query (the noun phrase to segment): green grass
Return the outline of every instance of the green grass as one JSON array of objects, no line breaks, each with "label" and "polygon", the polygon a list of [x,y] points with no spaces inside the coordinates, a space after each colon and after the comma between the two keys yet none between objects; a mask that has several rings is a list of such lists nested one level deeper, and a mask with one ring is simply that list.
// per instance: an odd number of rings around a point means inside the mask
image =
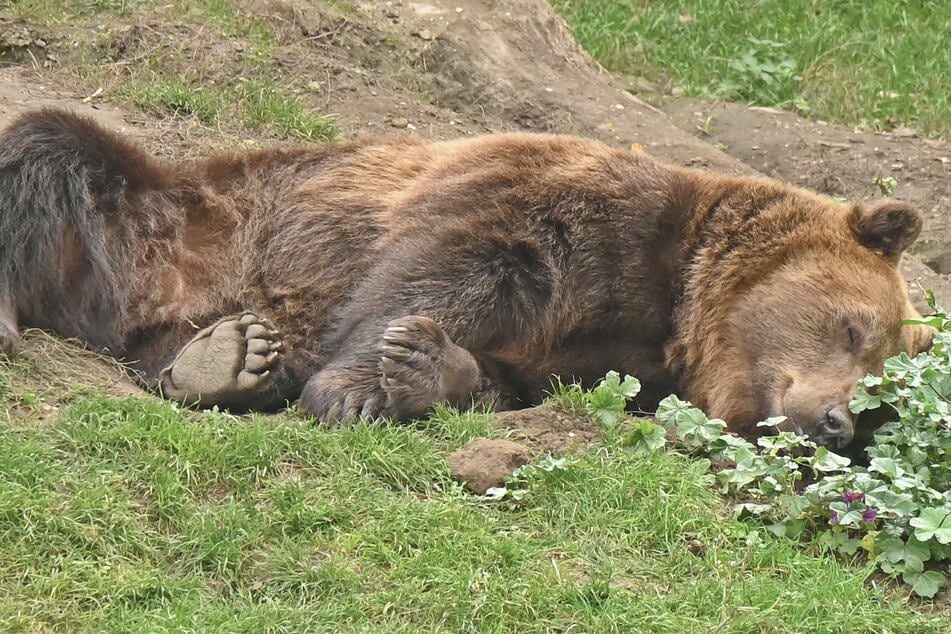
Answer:
[{"label": "green grass", "polygon": [[951,43],[946,25],[951,24],[951,3],[941,0],[898,2],[891,0],[759,0],[683,0],[676,2],[649,2],[645,0],[552,0],[566,18],[580,42],[607,68],[645,77],[691,95],[744,101],[769,106],[780,104],[807,112],[811,116],[844,124],[886,129],[901,125],[913,126],[935,135],[947,134],[951,128]]},{"label": "green grass", "polygon": [[0,631],[105,632],[708,632],[718,627],[728,632],[937,632],[946,629],[944,618],[915,614],[900,597],[867,580],[868,569],[812,554],[763,530],[728,518],[727,506],[712,491],[703,465],[671,453],[633,454],[608,438],[604,447],[571,454],[565,469],[539,470],[528,480],[529,496],[521,501],[491,502],[470,496],[451,480],[443,456],[474,436],[494,434],[489,416],[442,410],[421,426],[363,425],[328,430],[296,415],[236,417],[220,413],[188,414],[160,401],[80,396],[44,425],[8,422],[0,430]]},{"label": "green grass", "polygon": [[198,82],[160,76],[120,85],[114,93],[120,98],[129,100],[138,107],[157,116],[177,116],[194,117],[207,125],[215,125],[227,121],[232,125],[236,122],[251,130],[270,128],[283,136],[315,141],[325,141],[337,137],[337,131],[332,119],[315,113],[304,105],[300,97],[288,94],[282,87],[269,80],[229,81],[222,85],[201,86]]},{"label": "green grass", "polygon": [[134,0],[12,0],[11,2],[0,4],[11,17],[29,19],[45,25],[55,25],[74,22],[78,18],[91,16],[112,15],[120,16],[129,14],[138,6],[145,3]]}]

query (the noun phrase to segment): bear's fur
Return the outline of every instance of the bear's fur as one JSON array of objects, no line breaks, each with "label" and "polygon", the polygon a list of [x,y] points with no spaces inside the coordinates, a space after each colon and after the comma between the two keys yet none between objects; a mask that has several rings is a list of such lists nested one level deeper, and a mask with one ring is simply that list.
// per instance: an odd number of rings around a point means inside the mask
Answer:
[{"label": "bear's fur", "polygon": [[902,203],[842,203],[765,178],[725,176],[665,165],[641,153],[616,150],[593,141],[565,136],[506,134],[434,143],[403,138],[222,155],[179,165],[160,162],[126,140],[73,113],[47,110],[22,115],[0,137],[0,350],[13,353],[19,326],[46,328],[127,360],[148,384],[181,401],[254,409],[274,408],[301,395],[301,406],[325,421],[384,416],[403,419],[423,416],[435,400],[510,408],[538,403],[555,376],[590,384],[612,369],[636,375],[644,384],[639,406],[648,408],[674,390],[751,438],[758,420],[773,415],[788,415],[790,425],[835,448],[851,440],[854,424],[846,406],[859,378],[902,349],[913,352],[927,345],[926,329],[900,326],[903,319],[915,315],[895,263],[921,230],[920,214]]}]

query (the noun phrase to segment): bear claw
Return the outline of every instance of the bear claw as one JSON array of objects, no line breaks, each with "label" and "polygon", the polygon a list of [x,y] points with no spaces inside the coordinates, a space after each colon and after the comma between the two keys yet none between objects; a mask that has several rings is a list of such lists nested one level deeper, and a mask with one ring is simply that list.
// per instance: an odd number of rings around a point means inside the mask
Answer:
[{"label": "bear claw", "polygon": [[328,367],[317,373],[306,385],[301,397],[301,408],[313,415],[322,423],[330,424],[354,422],[361,418],[375,420],[382,417],[385,404],[385,398],[378,385],[360,378],[352,371],[345,368]]}]

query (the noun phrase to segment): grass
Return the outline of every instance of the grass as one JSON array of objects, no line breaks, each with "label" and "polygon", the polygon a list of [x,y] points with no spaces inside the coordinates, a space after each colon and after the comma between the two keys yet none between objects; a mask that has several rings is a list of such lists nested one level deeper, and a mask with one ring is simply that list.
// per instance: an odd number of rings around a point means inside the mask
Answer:
[{"label": "grass", "polygon": [[[894,592],[869,580],[867,568],[804,551],[799,545],[729,517],[728,507],[712,490],[704,465],[670,453],[635,454],[623,447],[618,434],[608,434],[602,447],[572,453],[562,468],[534,470],[527,478],[525,499],[494,502],[468,495],[450,476],[443,456],[473,437],[498,435],[489,416],[442,410],[419,427],[379,424],[327,429],[297,415],[237,417],[218,412],[190,413],[155,399],[120,399],[88,393],[70,396],[53,418],[31,425],[31,413],[10,407],[0,430],[0,630],[7,632],[702,632],[937,632],[946,630],[945,618],[916,613]],[[3,365],[0,369],[3,405],[18,404],[33,368]],[[39,412],[50,394],[43,394],[35,405]]]},{"label": "grass", "polygon": [[114,93],[120,98],[127,99],[140,108],[158,116],[178,116],[193,117],[210,126],[216,126],[228,120],[237,121],[250,130],[270,129],[286,137],[317,141],[325,141],[337,137],[336,127],[331,119],[317,114],[305,106],[300,97],[288,94],[272,81],[263,79],[228,82],[224,84],[204,86],[197,82],[165,77],[152,78],[119,85]]},{"label": "grass", "polygon": [[318,113],[309,101],[313,93],[306,72],[287,74],[278,56],[282,46],[281,19],[269,15],[255,16],[236,0],[200,0],[196,2],[156,0],[101,0],[96,2],[33,0],[22,0],[14,4],[10,14],[53,29],[67,29],[79,45],[58,53],[69,73],[83,84],[87,94],[104,87],[106,96],[135,106],[155,115],[192,118],[207,127],[235,135],[244,131],[263,132],[280,137],[324,141],[338,136],[333,119]]},{"label": "grass", "polygon": [[946,26],[951,20],[951,4],[940,0],[897,2],[890,0],[793,0],[788,2],[737,0],[685,0],[678,2],[650,2],[643,0],[552,0],[555,7],[566,17],[579,41],[607,68],[659,81],[670,90],[696,96],[745,101],[765,106],[784,105],[828,121],[881,130],[903,125],[913,126],[933,135],[946,135],[951,129],[951,55]]}]

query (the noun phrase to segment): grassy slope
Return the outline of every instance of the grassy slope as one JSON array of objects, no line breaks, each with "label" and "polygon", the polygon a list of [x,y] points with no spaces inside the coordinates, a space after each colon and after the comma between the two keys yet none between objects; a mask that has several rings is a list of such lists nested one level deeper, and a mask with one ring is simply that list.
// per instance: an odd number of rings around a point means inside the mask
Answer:
[{"label": "grassy slope", "polygon": [[[316,141],[333,139],[337,134],[333,121],[308,108],[308,98],[319,90],[319,84],[287,69],[273,54],[281,42],[283,25],[240,11],[232,0],[96,0],[20,0],[12,4],[8,14],[57,30],[75,46],[64,54],[70,73],[91,91],[104,88],[110,98],[129,103],[157,116],[188,116],[209,127],[233,133],[251,131],[276,136]],[[101,28],[103,20],[111,22],[110,28]]]},{"label": "grassy slope", "polygon": [[804,553],[793,544],[726,517],[722,500],[711,494],[704,467],[673,454],[634,455],[609,438],[605,447],[574,454],[565,469],[539,473],[529,481],[530,496],[519,503],[487,502],[467,496],[448,476],[443,454],[474,435],[493,434],[487,417],[443,413],[419,428],[385,425],[326,430],[296,416],[237,418],[218,413],[187,414],[159,401],[80,396],[67,405],[51,425],[38,427],[27,418],[8,418],[0,427],[0,631],[224,631],[529,632],[555,631],[616,632],[726,631],[739,632],[941,632],[943,620],[915,614],[866,579],[862,568]]},{"label": "grassy slope", "polygon": [[579,41],[609,69],[647,77],[696,96],[715,96],[770,106],[782,103],[806,111],[810,116],[851,125],[864,125],[880,130],[907,124],[939,136],[951,132],[951,42],[947,26],[951,21],[951,3],[941,0],[898,2],[891,0],[762,0],[682,0],[678,2],[654,2],[643,0],[552,0],[572,26]]}]

